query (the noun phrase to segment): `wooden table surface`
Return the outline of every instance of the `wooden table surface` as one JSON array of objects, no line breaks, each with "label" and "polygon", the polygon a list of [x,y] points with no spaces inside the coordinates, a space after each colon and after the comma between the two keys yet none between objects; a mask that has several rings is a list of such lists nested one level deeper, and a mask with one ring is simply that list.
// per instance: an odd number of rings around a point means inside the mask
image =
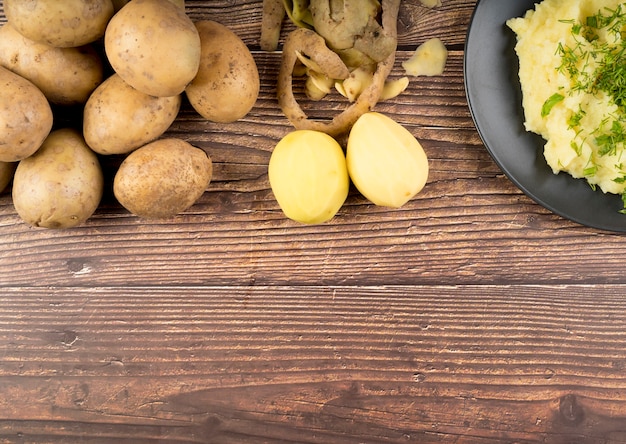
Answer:
[{"label": "wooden table surface", "polygon": [[[626,237],[582,226],[551,213],[521,193],[493,162],[478,136],[468,109],[463,82],[463,48],[475,0],[444,0],[441,7],[427,10],[418,0],[403,0],[399,22],[399,51],[392,78],[404,74],[400,64],[426,39],[439,36],[450,51],[444,76],[413,79],[405,94],[375,107],[405,125],[422,143],[430,160],[431,175],[424,191],[399,211],[375,207],[353,190],[334,221],[313,227],[286,220],[270,192],[266,169],[273,145],[291,129],[276,103],[275,84],[281,54],[259,51],[261,0],[187,0],[187,13],[194,19],[216,19],[232,29],[251,47],[261,75],[261,94],[252,112],[238,123],[217,126],[202,119],[186,105],[168,133],[205,149],[215,162],[215,178],[196,206],[170,221],[146,221],[132,216],[116,203],[109,188],[97,213],[82,227],[58,231],[29,228],[17,216],[7,191],[0,198],[0,443],[466,443],[626,443]],[[345,105],[333,97],[311,107],[321,117],[331,115]],[[102,159],[110,180],[119,159]]]}]

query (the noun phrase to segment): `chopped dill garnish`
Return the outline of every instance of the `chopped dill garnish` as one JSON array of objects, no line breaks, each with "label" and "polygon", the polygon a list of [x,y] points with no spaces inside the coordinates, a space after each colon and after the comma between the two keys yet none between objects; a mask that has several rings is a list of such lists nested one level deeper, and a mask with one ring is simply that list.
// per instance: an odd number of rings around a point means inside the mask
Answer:
[{"label": "chopped dill garnish", "polygon": [[[615,106],[616,110],[602,120],[595,130],[583,129],[581,123],[587,112],[581,104],[576,112],[571,112],[566,118],[567,128],[576,132],[570,146],[579,157],[583,155],[583,147],[587,139],[596,146],[583,171],[583,175],[589,178],[597,174],[603,163],[600,158],[604,156],[613,156],[620,159],[626,152],[626,1],[613,8],[604,8],[582,20],[559,20],[569,25],[573,43],[558,43],[556,52],[560,60],[560,65],[556,67],[557,71],[569,79],[569,92],[560,90],[546,100],[541,109],[541,116],[545,118],[549,115],[555,105],[564,100],[567,94],[573,96],[578,93],[590,94]],[[626,184],[626,172],[617,160],[615,183]],[[620,212],[626,215],[626,189],[620,194],[624,207]],[[588,181],[594,191],[597,186]]]},{"label": "chopped dill garnish", "polygon": [[577,155],[577,156],[581,156],[582,154],[582,145],[580,144],[578,144],[574,141],[573,140],[570,144],[570,146],[574,151]]},{"label": "chopped dill garnish", "polygon": [[583,117],[585,116],[586,112],[583,110],[581,105],[579,105],[579,110],[575,113],[571,115],[568,119],[567,124],[568,122],[568,128],[571,129],[575,128],[579,126]]},{"label": "chopped dill garnish", "polygon": [[595,175],[598,169],[598,166],[596,165],[592,165],[592,166],[585,168],[583,171],[584,176],[591,176]]},{"label": "chopped dill garnish", "polygon": [[559,43],[557,47],[557,54],[559,54],[561,58],[561,65],[557,68],[559,72],[569,75],[573,82],[572,90],[582,90],[587,89],[587,82],[582,82],[584,81],[578,77],[586,76],[585,66],[587,66],[587,62],[581,67],[581,61],[586,61],[590,55],[588,51],[585,50],[581,44],[577,44],[574,48]]},{"label": "chopped dill garnish", "polygon": [[[593,15],[587,17],[584,24],[571,20],[562,20],[561,22],[571,24],[571,32],[575,39],[576,44],[571,47],[559,42],[556,53],[561,57],[561,64],[557,67],[558,71],[569,76],[572,82],[572,91],[582,91],[594,94],[599,91],[603,91],[608,94],[616,105],[626,112],[626,31],[626,10],[626,3],[622,3],[613,10],[608,8]],[[608,34],[614,36],[614,42],[603,42],[599,40],[598,31],[606,28]],[[590,69],[591,61],[598,63],[594,69]],[[585,42],[591,44],[592,49],[587,49]]]},{"label": "chopped dill garnish", "polygon": [[599,148],[598,154],[601,156],[610,155],[615,155],[617,152],[618,144],[623,144],[626,140],[626,136],[624,132],[624,128],[618,120],[613,120],[610,131],[596,137],[595,140]]},{"label": "chopped dill garnish", "polygon": [[624,24],[626,23],[626,15],[622,10],[622,6],[625,4],[618,4],[615,9],[605,8],[604,9],[607,13],[606,15],[599,11],[594,15],[587,17],[586,22],[586,27],[594,29],[599,29],[606,28],[613,33],[620,33]]},{"label": "chopped dill garnish", "polygon": [[596,79],[593,88],[596,90],[601,90],[610,95],[613,101],[622,111],[626,111],[626,47],[623,42],[617,51],[611,51],[607,49],[605,55],[596,72]]}]

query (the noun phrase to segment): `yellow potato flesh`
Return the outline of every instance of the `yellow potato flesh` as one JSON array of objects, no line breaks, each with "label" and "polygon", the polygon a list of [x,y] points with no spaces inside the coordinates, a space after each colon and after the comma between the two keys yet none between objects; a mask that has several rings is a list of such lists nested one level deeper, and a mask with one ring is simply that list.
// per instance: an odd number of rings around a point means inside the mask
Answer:
[{"label": "yellow potato flesh", "polygon": [[408,130],[387,116],[374,112],[369,112],[359,118],[349,134],[346,158],[350,177],[360,193],[373,203],[377,205],[395,208],[401,207],[422,190],[426,183],[429,169],[427,157],[421,145]]},{"label": "yellow potato flesh", "polygon": [[407,74],[413,76],[435,76],[443,74],[447,60],[448,53],[447,49],[443,43],[439,38],[433,38],[426,41],[417,48],[412,57],[401,64]]},{"label": "yellow potato flesh", "polygon": [[271,188],[284,214],[290,219],[307,224],[316,224],[325,222],[333,218],[346,200],[349,189],[349,180],[343,151],[338,143],[331,137],[324,133],[311,130],[296,130],[284,137],[275,147],[270,159],[268,171]]}]

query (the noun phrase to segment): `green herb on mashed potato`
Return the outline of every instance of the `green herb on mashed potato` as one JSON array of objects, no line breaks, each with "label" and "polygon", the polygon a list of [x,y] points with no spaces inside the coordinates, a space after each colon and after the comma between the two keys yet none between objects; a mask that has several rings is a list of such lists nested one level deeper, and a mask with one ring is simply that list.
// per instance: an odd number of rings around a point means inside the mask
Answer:
[{"label": "green herb on mashed potato", "polygon": [[561,101],[565,98],[562,94],[556,93],[551,96],[546,101],[542,107],[541,113],[542,117],[543,117],[547,116],[550,112],[553,106],[560,102]]},{"label": "green herb on mashed potato", "polygon": [[585,178],[593,189],[599,187],[604,193],[621,194],[626,214],[626,3],[613,0],[544,0],[522,17],[509,20],[507,24],[517,35],[516,52],[519,58],[519,74],[522,90],[526,129],[541,135],[545,139],[544,156],[555,174],[563,171],[577,178]]}]

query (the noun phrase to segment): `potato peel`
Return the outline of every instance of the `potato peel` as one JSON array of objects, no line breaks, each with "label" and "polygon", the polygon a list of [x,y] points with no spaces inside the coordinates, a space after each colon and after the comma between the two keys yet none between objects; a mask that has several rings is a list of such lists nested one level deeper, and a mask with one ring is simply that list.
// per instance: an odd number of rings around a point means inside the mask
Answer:
[{"label": "potato peel", "polygon": [[260,47],[265,51],[274,51],[278,48],[281,26],[283,20],[286,12],[282,0],[263,0],[262,21]]},{"label": "potato peel", "polygon": [[[299,61],[297,56],[298,52],[305,55],[315,61],[327,76],[334,79],[346,79],[350,72],[342,60],[341,64],[345,69],[339,68],[337,61],[342,59],[327,46],[324,38],[312,30],[305,28],[298,28],[290,33],[287,37],[283,48],[282,59],[278,78],[277,93],[279,105],[290,122],[296,129],[308,129],[321,131],[333,136],[338,136],[347,132],[361,115],[371,110],[380,99],[387,79],[395,62],[395,47],[384,59],[377,63],[371,82],[351,104],[339,114],[329,121],[322,121],[310,119],[298,103],[293,92],[293,71]],[[397,22],[400,4],[400,0],[382,0],[382,27],[387,35],[397,41]]]}]

